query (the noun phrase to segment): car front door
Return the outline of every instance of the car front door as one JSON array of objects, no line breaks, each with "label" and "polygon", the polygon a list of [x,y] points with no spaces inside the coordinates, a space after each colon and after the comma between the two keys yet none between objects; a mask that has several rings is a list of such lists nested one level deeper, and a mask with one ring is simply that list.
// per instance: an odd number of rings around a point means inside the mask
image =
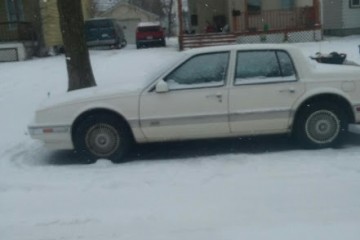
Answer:
[{"label": "car front door", "polygon": [[290,56],[286,51],[278,50],[260,50],[258,51],[241,51],[237,52],[237,59],[235,69],[235,74],[233,84],[229,94],[229,114],[231,133],[249,134],[276,133],[286,132],[289,126],[289,122],[292,112],[292,107],[295,101],[305,92],[305,85],[299,81],[294,64]]},{"label": "car front door", "polygon": [[181,64],[170,73],[162,79],[170,89],[166,92],[160,93],[153,88],[142,93],[140,100],[140,122],[142,130],[147,139],[151,141],[174,140],[225,136],[230,133],[228,118],[228,89],[226,85],[230,58],[230,52],[216,52],[212,53],[195,55]]}]

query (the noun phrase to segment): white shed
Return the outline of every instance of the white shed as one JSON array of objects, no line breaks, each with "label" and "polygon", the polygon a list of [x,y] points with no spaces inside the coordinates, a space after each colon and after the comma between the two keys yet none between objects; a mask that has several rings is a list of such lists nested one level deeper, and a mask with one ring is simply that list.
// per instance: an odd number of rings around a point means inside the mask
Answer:
[{"label": "white shed", "polygon": [[139,22],[148,22],[159,21],[159,16],[136,6],[125,2],[120,2],[113,7],[105,12],[101,14],[101,17],[105,17],[119,19],[122,24],[124,28],[124,32],[126,39],[129,44],[135,44],[135,38],[136,28]]}]

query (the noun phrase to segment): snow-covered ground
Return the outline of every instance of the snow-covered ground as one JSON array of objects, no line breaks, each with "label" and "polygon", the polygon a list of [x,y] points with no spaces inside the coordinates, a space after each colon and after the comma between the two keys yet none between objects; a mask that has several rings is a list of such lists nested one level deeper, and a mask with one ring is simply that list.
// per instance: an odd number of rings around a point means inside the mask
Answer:
[{"label": "snow-covered ground", "polygon": [[[115,165],[104,159],[92,165],[81,165],[71,152],[50,152],[39,143],[30,139],[26,132],[26,127],[37,105],[47,98],[65,92],[67,87],[67,75],[63,56],[14,63],[0,63],[0,240],[71,240],[75,239],[98,240],[113,240],[117,239],[142,240],[194,239],[198,240],[271,239],[360,240],[360,136],[352,136],[344,148],[310,151],[298,149],[283,137],[269,137],[248,139],[200,141],[187,143],[155,144],[136,147],[130,157],[136,161]],[[132,45],[123,50],[91,50],[91,59],[97,83],[102,86],[120,84],[125,88],[130,87],[178,55],[176,48],[172,45],[166,48],[135,50]],[[318,52],[344,51],[350,60],[360,63],[359,49],[360,35],[342,39],[335,38],[319,43],[306,43],[298,44],[308,56]]]}]

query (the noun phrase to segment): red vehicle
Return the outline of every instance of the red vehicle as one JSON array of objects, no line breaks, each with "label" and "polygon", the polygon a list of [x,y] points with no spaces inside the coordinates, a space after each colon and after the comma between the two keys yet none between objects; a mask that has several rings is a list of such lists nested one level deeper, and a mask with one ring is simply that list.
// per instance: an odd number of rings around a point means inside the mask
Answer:
[{"label": "red vehicle", "polygon": [[140,47],[159,46],[166,46],[165,33],[163,29],[160,25],[160,23],[154,22],[156,23],[150,22],[140,22],[138,26],[136,32],[136,45],[137,49],[142,48]]}]

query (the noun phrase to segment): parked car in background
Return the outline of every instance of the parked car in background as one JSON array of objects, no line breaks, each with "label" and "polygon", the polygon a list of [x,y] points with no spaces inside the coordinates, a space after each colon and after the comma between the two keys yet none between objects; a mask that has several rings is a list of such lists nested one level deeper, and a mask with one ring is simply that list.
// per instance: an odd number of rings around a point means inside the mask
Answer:
[{"label": "parked car in background", "polygon": [[166,71],[159,73],[155,79],[148,79],[140,89],[123,93],[113,89],[90,88],[81,90],[81,94],[77,95],[76,90],[63,98],[53,100],[36,111],[34,122],[28,127],[32,138],[42,140],[48,147],[58,149],[74,149],[89,161],[104,158],[117,162],[123,161],[124,157],[132,142],[144,143],[149,142],[231,137],[271,134],[288,134],[294,136],[305,148],[326,148],[340,145],[346,134],[349,126],[358,128],[360,123],[360,67],[341,65],[328,66],[322,71],[314,67],[298,48],[288,45],[249,44],[251,45],[233,45],[190,50],[180,54],[182,58]]},{"label": "parked car in background", "polygon": [[142,47],[159,46],[166,46],[165,33],[159,22],[141,22],[140,24],[139,22],[136,32],[136,46],[138,49]]},{"label": "parked car in background", "polygon": [[120,49],[126,46],[127,42],[124,34],[123,29],[119,21],[115,19],[109,18],[99,18],[97,19],[90,19],[85,21],[85,33],[87,45],[88,47],[103,46],[108,46],[114,48]]}]

